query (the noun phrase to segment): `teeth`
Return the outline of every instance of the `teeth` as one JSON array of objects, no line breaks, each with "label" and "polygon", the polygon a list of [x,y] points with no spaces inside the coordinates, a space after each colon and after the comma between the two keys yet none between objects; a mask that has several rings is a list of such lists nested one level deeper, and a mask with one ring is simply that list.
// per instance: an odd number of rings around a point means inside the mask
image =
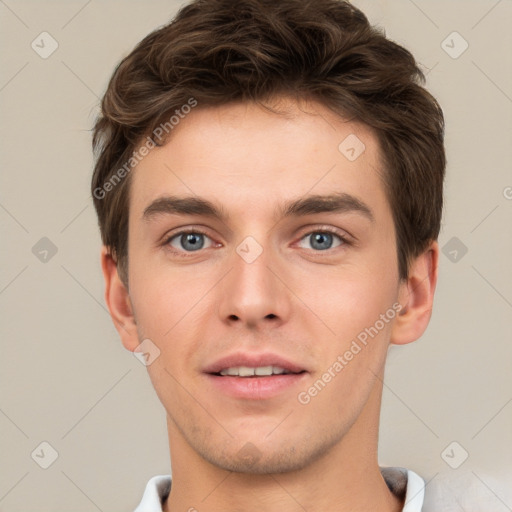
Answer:
[{"label": "teeth", "polygon": [[238,367],[232,367],[224,369],[220,371],[220,375],[225,376],[235,376],[244,377],[261,376],[265,376],[285,374],[289,374],[290,372],[281,367],[275,366],[249,367],[242,366]]},{"label": "teeth", "polygon": [[263,367],[259,367],[255,368],[255,375],[262,376],[267,376],[272,374],[272,366],[267,366]]},{"label": "teeth", "polygon": [[255,374],[255,370],[256,369],[243,366],[239,367],[239,376],[243,377],[247,377],[252,376]]}]

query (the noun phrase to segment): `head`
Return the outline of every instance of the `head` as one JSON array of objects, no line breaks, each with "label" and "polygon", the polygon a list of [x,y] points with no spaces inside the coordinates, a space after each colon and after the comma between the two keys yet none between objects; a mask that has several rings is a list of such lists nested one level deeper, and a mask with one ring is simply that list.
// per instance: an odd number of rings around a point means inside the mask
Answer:
[{"label": "head", "polygon": [[[437,239],[440,228],[445,161],[442,112],[436,100],[422,87],[423,76],[412,55],[369,24],[365,16],[351,4],[336,0],[240,0],[197,0],[181,9],[174,21],[147,36],[116,68],[102,102],[102,111],[94,128],[93,144],[97,158],[91,187],[104,246],[102,258],[107,287],[106,299],[125,346],[132,351],[146,338],[161,352],[147,369],[168,415],[171,431],[206,460],[230,470],[262,472],[297,469],[341,441],[358,421],[375,394],[389,344],[416,340],[428,325],[437,275]],[[301,372],[284,391],[259,399],[224,394],[217,359],[237,353],[257,357],[270,353],[296,365]],[[247,446],[255,447],[258,457],[233,457]],[[289,410],[295,411],[280,428],[273,430]]]}]

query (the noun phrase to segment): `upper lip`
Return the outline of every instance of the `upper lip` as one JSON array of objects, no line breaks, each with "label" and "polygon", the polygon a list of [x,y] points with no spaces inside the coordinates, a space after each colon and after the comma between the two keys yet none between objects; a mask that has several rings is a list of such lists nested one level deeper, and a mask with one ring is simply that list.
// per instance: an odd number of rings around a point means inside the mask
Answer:
[{"label": "upper lip", "polygon": [[230,355],[225,356],[206,366],[203,371],[206,373],[212,374],[219,373],[221,370],[233,367],[241,367],[239,366],[252,367],[275,366],[285,369],[290,372],[297,373],[308,370],[298,364],[290,361],[279,355],[270,353],[251,354],[247,353],[235,353]]}]

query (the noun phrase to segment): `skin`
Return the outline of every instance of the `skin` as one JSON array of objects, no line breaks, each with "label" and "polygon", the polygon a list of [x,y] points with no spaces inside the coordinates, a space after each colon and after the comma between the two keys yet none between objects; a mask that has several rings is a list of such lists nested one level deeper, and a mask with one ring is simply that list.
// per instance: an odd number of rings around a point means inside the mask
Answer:
[{"label": "skin", "polygon": [[[133,169],[129,219],[129,291],[119,278],[115,261],[103,247],[102,266],[106,284],[106,301],[125,348],[132,351],[147,337],[160,349],[160,356],[146,368],[166,412],[174,483],[164,510],[233,511],[400,511],[404,505],[388,490],[377,463],[377,439],[385,359],[389,345],[410,343],[422,335],[429,322],[436,283],[439,248],[435,241],[411,263],[408,280],[399,281],[394,223],[384,188],[377,139],[367,126],[345,121],[317,102],[298,103],[282,97],[278,105],[288,113],[280,116],[252,103],[235,103],[220,107],[196,108],[174,129],[168,144],[155,148]],[[309,370],[299,385],[266,400],[243,400],[226,396],[210,386],[202,370],[205,365],[237,350],[248,352],[276,352]],[[275,214],[281,203],[314,194],[323,195],[334,191],[352,194],[372,209],[373,221],[356,211],[314,213],[306,216],[281,218]],[[352,341],[397,302],[402,309],[307,405],[299,402],[296,395],[313,385],[350,346]],[[229,218],[222,220],[200,215],[159,214],[144,220],[143,211],[154,200],[170,194],[202,197],[222,206]],[[205,229],[204,248],[188,252],[177,237],[167,240],[184,228]],[[366,150],[352,163],[337,148],[350,133],[364,142]],[[254,238],[264,251],[250,265],[235,250],[248,235]],[[320,251],[308,235],[324,231],[328,226],[351,243],[344,243],[334,235],[331,248]],[[254,455],[250,461],[241,456],[244,445]]]}]

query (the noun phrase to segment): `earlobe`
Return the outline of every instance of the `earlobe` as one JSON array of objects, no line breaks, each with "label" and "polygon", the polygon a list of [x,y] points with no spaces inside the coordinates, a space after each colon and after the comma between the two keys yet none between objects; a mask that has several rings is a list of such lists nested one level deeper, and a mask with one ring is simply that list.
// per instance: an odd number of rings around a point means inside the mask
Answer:
[{"label": "earlobe", "polygon": [[437,282],[438,272],[439,248],[438,244],[435,240],[431,245],[411,263],[408,278],[400,285],[399,300],[402,307],[394,322],[391,335],[390,342],[394,344],[406,344],[417,340],[425,331],[429,323],[432,311],[434,295]]},{"label": "earlobe", "polygon": [[132,305],[130,300],[129,293],[125,285],[119,277],[117,269],[117,264],[109,250],[103,245],[101,253],[101,262],[102,270],[105,282],[105,301],[114,324],[121,338],[123,344],[127,350],[134,351],[139,343],[137,329]]}]

